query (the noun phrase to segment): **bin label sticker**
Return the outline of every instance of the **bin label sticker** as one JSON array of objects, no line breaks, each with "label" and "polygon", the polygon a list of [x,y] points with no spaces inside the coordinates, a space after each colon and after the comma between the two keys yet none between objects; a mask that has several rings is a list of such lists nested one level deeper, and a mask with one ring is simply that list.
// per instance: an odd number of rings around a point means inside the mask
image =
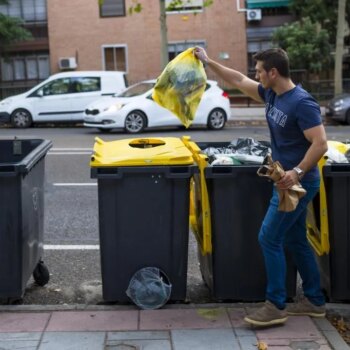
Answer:
[{"label": "bin label sticker", "polygon": [[32,191],[32,201],[34,210],[37,211],[39,206],[39,199],[38,188],[36,187],[34,187]]}]

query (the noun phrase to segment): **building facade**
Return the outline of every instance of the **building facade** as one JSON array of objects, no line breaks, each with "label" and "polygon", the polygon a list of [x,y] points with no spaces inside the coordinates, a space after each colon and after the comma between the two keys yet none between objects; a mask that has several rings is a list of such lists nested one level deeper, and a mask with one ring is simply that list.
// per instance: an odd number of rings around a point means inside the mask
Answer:
[{"label": "building facade", "polygon": [[[129,83],[156,77],[162,72],[160,52],[161,48],[160,17],[159,1],[141,1],[143,8],[140,13],[129,14],[128,9],[135,4],[133,0],[104,0],[102,5],[96,0],[11,0],[8,5],[0,5],[0,12],[10,16],[19,17],[24,20],[24,26],[33,33],[34,40],[14,45],[7,49],[6,57],[1,57],[0,98],[26,90],[48,76],[65,69],[80,70],[116,70],[127,71]],[[210,55],[225,64],[233,66],[242,71],[247,72],[247,63],[246,18],[245,13],[237,11],[237,0],[217,0],[209,7],[203,7],[203,0],[192,0],[179,9],[167,13],[167,31],[169,58],[171,59],[186,48],[198,45],[205,47]]]},{"label": "building facade", "polygon": [[11,17],[20,17],[24,22],[24,27],[32,33],[32,40],[12,45],[5,53],[0,50],[0,99],[4,97],[22,92],[28,89],[44,79],[50,74],[50,54],[48,34],[47,15],[47,0],[12,0],[6,5],[0,5],[0,13],[4,14]]},{"label": "building facade", "polygon": [[[157,77],[161,72],[161,49],[160,16],[159,1],[143,1],[143,8],[140,13],[128,14],[128,8],[133,4],[133,0],[105,0],[101,8],[96,0],[50,0],[48,8],[48,24],[50,44],[51,73],[58,71],[60,59],[64,57],[75,57],[78,70],[105,70],[114,69],[126,71],[130,82]],[[178,53],[189,47],[197,45],[206,47],[210,55],[243,71],[247,71],[245,25],[246,21],[244,14],[236,12],[236,0],[216,0],[212,6],[203,8],[203,0],[196,0],[191,2],[191,6],[181,11],[167,14],[167,30],[169,58],[173,58]]]}]

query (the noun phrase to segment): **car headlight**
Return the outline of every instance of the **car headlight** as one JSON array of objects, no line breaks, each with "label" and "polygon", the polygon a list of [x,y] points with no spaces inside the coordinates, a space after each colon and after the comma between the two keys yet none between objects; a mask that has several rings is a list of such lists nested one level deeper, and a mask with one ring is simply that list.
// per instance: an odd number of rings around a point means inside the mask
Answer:
[{"label": "car headlight", "polygon": [[341,99],[337,101],[334,103],[335,108],[336,107],[339,107],[343,105],[344,101],[345,100]]},{"label": "car headlight", "polygon": [[112,105],[104,109],[104,111],[113,112],[115,112],[121,109],[124,105],[120,103],[118,103],[113,105]]}]

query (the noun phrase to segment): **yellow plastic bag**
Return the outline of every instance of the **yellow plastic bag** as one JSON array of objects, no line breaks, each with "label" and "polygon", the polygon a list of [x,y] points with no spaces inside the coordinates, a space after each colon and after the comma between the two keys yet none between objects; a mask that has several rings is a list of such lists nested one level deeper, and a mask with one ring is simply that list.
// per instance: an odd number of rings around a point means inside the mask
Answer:
[{"label": "yellow plastic bag", "polygon": [[152,97],[159,105],[169,110],[177,116],[185,127],[189,127],[193,121],[197,109],[206,86],[206,74],[202,62],[195,57],[193,52],[194,48],[190,48],[177,56],[171,61],[168,64],[157,80]]}]

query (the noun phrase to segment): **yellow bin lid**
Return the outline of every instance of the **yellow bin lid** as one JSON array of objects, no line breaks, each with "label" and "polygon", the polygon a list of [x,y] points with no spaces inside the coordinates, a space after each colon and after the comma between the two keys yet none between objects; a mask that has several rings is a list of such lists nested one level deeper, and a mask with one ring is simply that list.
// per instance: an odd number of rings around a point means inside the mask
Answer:
[{"label": "yellow bin lid", "polygon": [[183,142],[178,138],[169,137],[161,138],[143,138],[125,139],[106,142],[96,136],[93,152],[90,163],[90,167],[104,167],[127,166],[144,166],[167,165],[188,165],[193,164],[193,160],[191,152],[187,149]]}]

